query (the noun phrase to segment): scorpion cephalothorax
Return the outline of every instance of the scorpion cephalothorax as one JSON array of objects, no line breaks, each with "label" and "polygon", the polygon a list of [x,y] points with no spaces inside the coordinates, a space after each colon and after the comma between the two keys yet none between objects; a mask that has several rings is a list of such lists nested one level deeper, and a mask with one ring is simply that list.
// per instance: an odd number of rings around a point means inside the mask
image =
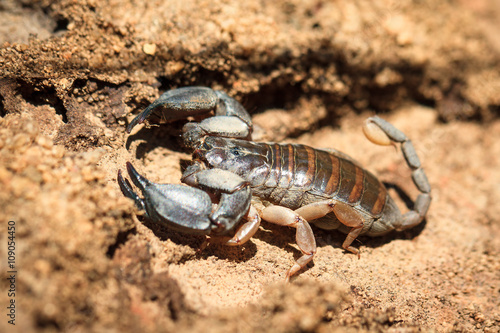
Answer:
[{"label": "scorpion cephalothorax", "polygon": [[118,172],[118,181],[124,194],[135,201],[136,205],[145,211],[148,218],[178,231],[194,234],[229,235],[226,245],[241,245],[255,234],[262,219],[279,225],[295,227],[297,245],[303,254],[287,272],[287,280],[309,262],[316,252],[316,245],[310,222],[323,229],[337,229],[347,234],[342,248],[359,255],[359,251],[351,245],[358,235],[378,236],[393,230],[402,230],[414,227],[423,220],[431,202],[430,186],[411,142],[404,134],[389,123],[378,117],[368,118],[363,129],[368,139],[377,144],[386,145],[400,143],[404,157],[412,171],[412,178],[420,193],[416,200],[414,209],[402,215],[382,183],[348,156],[335,150],[323,150],[296,144],[260,143],[251,141],[252,121],[245,109],[235,100],[222,92],[203,87],[186,87],[166,92],[133,120],[128,127],[129,132],[134,126],[148,118],[155,121],[172,121],[194,116],[215,114],[199,122],[188,122],[183,129],[183,140],[186,146],[193,150],[193,163],[184,172],[181,181],[188,185],[160,184],[152,183],[142,176],[127,162],[127,168],[130,178],[143,194],[143,200],[134,192],[130,183]]}]

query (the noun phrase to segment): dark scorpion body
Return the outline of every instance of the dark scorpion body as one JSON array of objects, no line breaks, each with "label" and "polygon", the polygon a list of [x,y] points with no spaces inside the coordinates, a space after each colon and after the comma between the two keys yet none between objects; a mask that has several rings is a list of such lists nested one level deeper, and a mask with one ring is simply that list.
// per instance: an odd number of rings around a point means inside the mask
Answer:
[{"label": "dark scorpion body", "polygon": [[347,234],[342,248],[359,255],[359,251],[351,245],[358,235],[379,236],[393,230],[404,230],[419,224],[425,216],[431,201],[430,186],[411,142],[404,134],[379,117],[368,118],[363,129],[366,135],[372,142],[384,145],[401,143],[403,154],[412,172],[413,181],[421,193],[416,200],[414,209],[402,215],[382,183],[348,156],[335,150],[323,150],[296,144],[260,143],[250,141],[252,126],[250,116],[239,103],[224,93],[201,87],[187,87],[167,92],[130,123],[129,130],[148,117],[169,121],[214,111],[215,115],[197,123],[187,123],[183,130],[184,143],[193,150],[193,164],[183,173],[182,182],[190,186],[152,183],[142,176],[128,162],[127,167],[131,179],[144,195],[143,200],[134,192],[130,183],[119,173],[118,180],[124,194],[133,199],[138,207],[145,210],[147,216],[153,221],[164,224],[175,230],[193,234],[226,235],[225,244],[230,245],[241,245],[253,236],[259,227],[261,218],[275,224],[297,228],[296,241],[303,254],[290,269],[286,276],[287,280],[309,262],[316,252],[316,245],[310,222],[323,229],[337,229]]}]

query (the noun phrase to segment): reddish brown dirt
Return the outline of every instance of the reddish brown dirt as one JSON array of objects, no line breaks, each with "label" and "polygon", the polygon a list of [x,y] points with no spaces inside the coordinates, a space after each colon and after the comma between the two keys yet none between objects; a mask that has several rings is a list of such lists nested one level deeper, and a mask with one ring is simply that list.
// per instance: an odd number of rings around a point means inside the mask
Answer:
[{"label": "reddish brown dirt", "polygon": [[[60,0],[56,1],[6,1],[0,4],[0,134],[0,231],[2,332],[68,331],[147,332],[288,332],[377,331],[500,332],[500,122],[499,7],[493,0],[403,3],[388,0],[337,2],[298,0],[263,3],[215,1],[127,1]],[[292,230],[264,223],[253,239],[240,248],[212,244],[199,254],[204,238],[179,234],[135,217],[134,205],[119,192],[115,175],[129,160],[152,181],[179,183],[183,161],[191,157],[178,146],[178,126],[138,127],[129,137],[124,126],[164,90],[187,85],[204,85],[227,91],[246,106],[255,120],[255,140],[297,142],[320,148],[333,147],[350,155],[387,182],[398,185],[412,200],[418,193],[410,179],[410,173],[399,151],[367,142],[360,129],[364,119],[377,112],[412,138],[432,186],[433,202],[425,222],[414,229],[377,238],[360,237],[354,244],[361,249],[361,259],[340,249],[346,235],[314,229],[319,251],[312,262],[286,285],[283,281],[285,273],[299,255]],[[9,325],[5,315],[8,302],[7,221],[16,222],[16,326]],[[402,198],[396,202],[406,210]]]}]

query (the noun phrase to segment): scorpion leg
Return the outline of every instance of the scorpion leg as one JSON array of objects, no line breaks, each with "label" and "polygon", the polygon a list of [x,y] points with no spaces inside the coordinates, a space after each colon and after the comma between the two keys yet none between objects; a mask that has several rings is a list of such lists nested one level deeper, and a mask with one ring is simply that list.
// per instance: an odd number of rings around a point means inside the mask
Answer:
[{"label": "scorpion leg", "polygon": [[316,202],[306,205],[294,211],[304,218],[309,221],[323,217],[329,213],[333,212],[339,221],[343,224],[352,228],[348,234],[342,246],[344,249],[360,256],[359,250],[352,246],[351,245],[360,233],[364,224],[364,219],[357,211],[347,204],[339,201],[331,200],[323,200],[325,201]]},{"label": "scorpion leg", "polygon": [[246,222],[240,227],[236,231],[235,235],[224,244],[232,246],[238,246],[243,244],[249,240],[257,231],[259,227],[261,222],[261,218],[256,209],[252,204],[246,217],[247,222]]},{"label": "scorpion leg", "polygon": [[406,135],[388,122],[376,116],[367,119],[363,128],[365,134],[369,140],[376,144],[383,145],[387,145],[395,143],[400,143],[402,152],[405,159],[412,172],[412,178],[414,183],[420,192],[415,202],[414,209],[403,215],[402,221],[395,227],[399,231],[411,228],[419,224],[424,218],[427,212],[431,202],[431,187],[424,171],[421,166],[420,161],[413,145]]},{"label": "scorpion leg", "polygon": [[296,241],[299,248],[303,254],[288,271],[286,277],[286,281],[288,282],[291,276],[298,272],[302,268],[306,266],[308,262],[312,260],[316,252],[316,241],[312,230],[308,222],[296,212],[288,208],[280,206],[271,205],[263,209],[261,215],[262,219],[275,224],[284,226],[295,227],[296,229]]}]

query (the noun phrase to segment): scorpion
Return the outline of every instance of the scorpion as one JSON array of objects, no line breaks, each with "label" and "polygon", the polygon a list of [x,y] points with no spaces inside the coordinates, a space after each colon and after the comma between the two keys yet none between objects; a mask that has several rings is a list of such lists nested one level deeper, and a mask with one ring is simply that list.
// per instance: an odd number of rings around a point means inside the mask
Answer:
[{"label": "scorpion", "polygon": [[412,210],[402,214],[382,182],[349,156],[334,149],[318,149],[299,144],[260,143],[251,141],[253,125],[250,115],[238,101],[223,92],[204,87],[182,87],[164,93],[131,121],[127,128],[128,134],[137,125],[146,121],[163,123],[201,116],[200,122],[187,122],[182,129],[182,138],[185,146],[193,151],[193,162],[183,172],[180,184],[157,184],[144,177],[128,161],[126,166],[129,177],[142,194],[142,198],[135,192],[129,180],[124,178],[119,169],[117,179],[123,195],[132,199],[149,220],[182,233],[219,236],[226,245],[237,246],[246,242],[256,233],[262,220],[279,225],[296,228],[296,243],[302,254],[286,272],[286,281],[311,261],[316,253],[316,242],[310,223],[325,230],[336,229],[348,235],[341,247],[359,256],[359,250],[351,245],[359,235],[380,236],[394,230],[400,231],[411,228],[422,222],[431,203],[431,188],[412,143],[405,134],[378,116],[368,117],[363,126],[364,135],[373,143],[381,145],[401,145],[401,151],[412,173],[413,181],[419,191]]}]

